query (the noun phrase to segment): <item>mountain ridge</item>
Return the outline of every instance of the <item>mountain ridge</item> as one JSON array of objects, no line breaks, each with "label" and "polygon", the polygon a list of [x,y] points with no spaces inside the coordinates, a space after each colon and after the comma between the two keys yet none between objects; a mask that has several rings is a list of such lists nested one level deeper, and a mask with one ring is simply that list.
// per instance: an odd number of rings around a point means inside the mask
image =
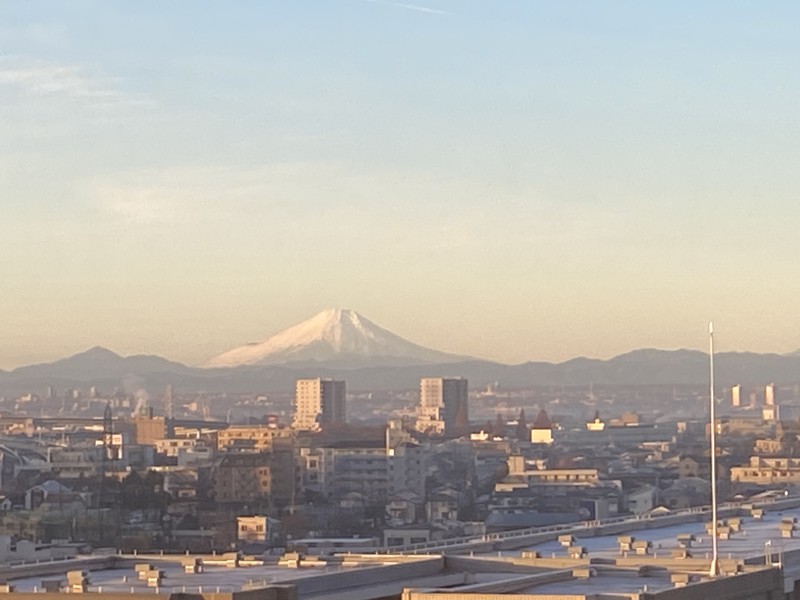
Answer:
[{"label": "mountain ridge", "polygon": [[137,354],[124,357],[104,347],[96,346],[84,351],[51,362],[22,366],[0,375],[19,379],[44,374],[49,377],[81,380],[105,377],[122,377],[128,374],[144,375],[159,372],[181,372],[190,368],[185,365],[155,355]]},{"label": "mountain ridge", "polygon": [[282,330],[259,342],[250,342],[213,357],[199,366],[203,368],[227,368],[243,366],[335,361],[356,366],[361,362],[397,364],[413,364],[458,362],[470,359],[469,357],[451,354],[424,347],[409,341],[381,327],[353,310],[334,308],[324,310],[306,320]]},{"label": "mountain ridge", "polygon": [[[329,309],[260,341],[248,343],[218,355],[200,366],[190,366],[158,356],[142,354],[122,356],[100,345],[53,362],[23,366],[9,371],[0,371],[0,393],[21,393],[46,389],[48,385],[75,388],[97,385],[103,389],[134,385],[156,389],[169,383],[186,392],[262,393],[291,391],[297,378],[330,377],[346,379],[350,390],[416,389],[422,376],[462,376],[468,378],[473,389],[498,381],[507,387],[607,385],[708,385],[708,354],[700,350],[643,348],[631,350],[608,359],[579,356],[560,362],[530,361],[513,365],[446,353],[415,344],[379,326],[351,309]],[[715,354],[718,385],[778,383],[800,383],[800,353],[779,354],[773,353],[724,352]]]},{"label": "mountain ridge", "polygon": [[[138,355],[123,357],[102,347],[49,363],[20,367],[10,372],[0,373],[0,393],[22,393],[45,390],[48,385],[76,388],[97,385],[103,389],[113,388],[134,376],[142,387],[157,391],[169,383],[184,392],[225,392],[238,393],[291,392],[295,379],[310,377],[332,377],[346,379],[350,390],[416,389],[422,376],[465,376],[473,389],[498,381],[506,388],[547,386],[618,385],[708,385],[708,354],[697,350],[634,350],[609,359],[579,357],[559,363],[533,362],[511,365],[476,359],[452,363],[401,365],[362,364],[354,367],[323,361],[274,365],[249,365],[233,368],[200,369],[154,356]],[[715,354],[717,381],[721,387],[737,384],[794,384],[800,382],[800,356],[732,352]]]}]

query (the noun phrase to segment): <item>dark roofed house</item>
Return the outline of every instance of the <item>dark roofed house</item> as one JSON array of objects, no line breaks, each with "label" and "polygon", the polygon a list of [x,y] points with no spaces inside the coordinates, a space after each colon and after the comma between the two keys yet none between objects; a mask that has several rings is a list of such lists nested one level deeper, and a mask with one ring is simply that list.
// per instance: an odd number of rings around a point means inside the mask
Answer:
[{"label": "dark roofed house", "polygon": [[538,414],[533,424],[531,431],[531,443],[538,444],[550,444],[553,442],[552,431],[553,426],[551,421],[545,410],[543,408]]}]

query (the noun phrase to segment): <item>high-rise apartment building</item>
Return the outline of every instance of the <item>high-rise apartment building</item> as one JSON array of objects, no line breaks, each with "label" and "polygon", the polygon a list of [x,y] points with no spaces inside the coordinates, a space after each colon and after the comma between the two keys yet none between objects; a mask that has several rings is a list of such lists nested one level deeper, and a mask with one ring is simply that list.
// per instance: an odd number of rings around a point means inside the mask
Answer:
[{"label": "high-rise apartment building", "polygon": [[294,413],[293,428],[301,430],[312,431],[321,429],[324,424],[346,424],[346,385],[344,381],[338,381],[328,378],[318,378],[297,380]]},{"label": "high-rise apartment building", "polygon": [[467,427],[469,423],[468,408],[468,380],[460,378],[423,378],[420,382],[420,403],[417,410],[417,416],[416,427],[418,431],[441,434],[450,434]]},{"label": "high-rise apartment building", "polygon": [[776,404],[776,387],[774,383],[769,383],[771,384],[766,385],[765,389],[764,404],[767,406],[772,406]]},{"label": "high-rise apartment building", "polygon": [[741,406],[741,399],[742,389],[741,385],[737,384],[731,388],[731,407],[737,407]]}]

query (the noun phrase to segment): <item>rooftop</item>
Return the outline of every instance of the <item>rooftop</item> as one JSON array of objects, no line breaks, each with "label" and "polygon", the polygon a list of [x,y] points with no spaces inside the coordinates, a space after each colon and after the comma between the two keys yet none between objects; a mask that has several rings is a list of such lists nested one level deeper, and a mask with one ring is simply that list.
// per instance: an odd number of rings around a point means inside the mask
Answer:
[{"label": "rooftop", "polygon": [[[722,539],[718,541],[719,556],[744,559],[765,555],[765,550],[779,553],[800,549],[800,533],[796,533],[797,537],[789,538],[781,537],[780,523],[784,519],[800,519],[800,508],[771,512],[767,511],[761,521],[748,516],[742,517],[742,532],[732,533],[729,540]],[[676,536],[683,534],[693,534],[696,539],[689,550],[697,558],[710,557],[711,547],[711,536],[706,533],[705,527],[707,520],[698,521],[638,531],[627,531],[638,540],[645,540],[652,543],[652,553],[656,556],[668,556],[671,550],[680,549]],[[617,537],[622,533],[616,533],[594,537],[586,537],[576,534],[576,544],[585,547],[590,557],[615,557],[620,555]],[[564,549],[557,540],[530,546],[524,550],[537,551],[544,557],[565,555]]]}]

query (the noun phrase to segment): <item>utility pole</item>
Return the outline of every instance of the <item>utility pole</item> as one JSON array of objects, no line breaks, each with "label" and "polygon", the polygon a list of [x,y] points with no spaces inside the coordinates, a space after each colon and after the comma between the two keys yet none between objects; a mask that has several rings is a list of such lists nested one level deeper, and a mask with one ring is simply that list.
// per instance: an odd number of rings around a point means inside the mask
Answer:
[{"label": "utility pole", "polygon": [[717,503],[716,458],[716,431],[714,369],[714,340],[713,323],[709,322],[708,333],[709,331],[709,347],[710,397],[709,401],[710,405],[709,411],[710,417],[710,452],[711,468],[710,472],[711,484],[712,526],[712,555],[709,576],[716,577],[720,575],[718,556],[718,526]]}]

